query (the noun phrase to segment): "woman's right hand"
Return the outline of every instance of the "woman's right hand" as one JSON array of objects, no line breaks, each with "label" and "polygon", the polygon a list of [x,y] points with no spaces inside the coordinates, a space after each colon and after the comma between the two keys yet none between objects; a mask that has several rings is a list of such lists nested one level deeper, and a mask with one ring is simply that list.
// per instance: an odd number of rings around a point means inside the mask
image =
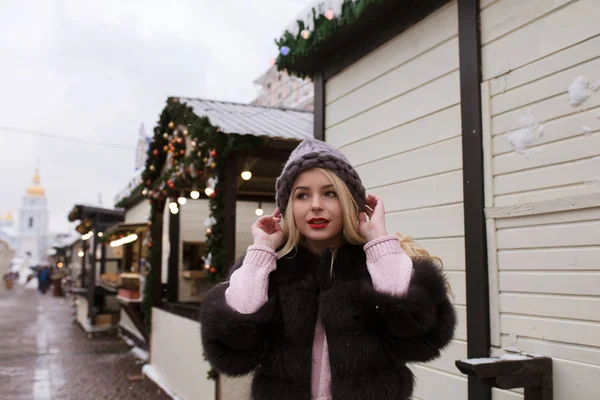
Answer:
[{"label": "woman's right hand", "polygon": [[275,251],[280,247],[283,242],[283,230],[280,225],[281,215],[277,207],[272,214],[260,217],[251,227],[251,231],[254,241],[253,245],[260,245],[269,247]]}]

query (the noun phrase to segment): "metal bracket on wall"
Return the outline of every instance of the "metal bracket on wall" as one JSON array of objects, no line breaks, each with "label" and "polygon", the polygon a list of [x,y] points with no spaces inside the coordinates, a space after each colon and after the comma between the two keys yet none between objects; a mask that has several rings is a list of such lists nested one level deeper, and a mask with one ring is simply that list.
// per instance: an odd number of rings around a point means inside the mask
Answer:
[{"label": "metal bracket on wall", "polygon": [[488,386],[503,389],[525,388],[524,400],[553,400],[553,388],[552,359],[544,356],[513,355],[509,354],[501,357],[478,358],[458,360],[454,363],[462,373],[479,379]]}]

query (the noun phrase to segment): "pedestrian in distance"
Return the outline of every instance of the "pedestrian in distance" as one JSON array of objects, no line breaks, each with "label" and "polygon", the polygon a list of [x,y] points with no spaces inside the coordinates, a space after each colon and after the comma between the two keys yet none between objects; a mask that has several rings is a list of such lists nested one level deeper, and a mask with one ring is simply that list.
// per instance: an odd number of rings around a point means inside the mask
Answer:
[{"label": "pedestrian in distance", "polygon": [[452,340],[456,324],[456,315],[450,299],[451,292],[442,270],[441,259],[432,256],[408,237],[387,234],[384,205],[380,197],[366,193],[358,174],[342,153],[325,142],[311,139],[304,141],[293,151],[276,183],[276,209],[272,214],[259,218],[251,228],[254,241],[245,254],[233,267],[228,281],[212,289],[203,300],[200,317],[202,342],[207,359],[219,372],[231,376],[240,376],[253,373],[252,396],[253,400],[410,400],[415,379],[407,363],[433,361]]}]

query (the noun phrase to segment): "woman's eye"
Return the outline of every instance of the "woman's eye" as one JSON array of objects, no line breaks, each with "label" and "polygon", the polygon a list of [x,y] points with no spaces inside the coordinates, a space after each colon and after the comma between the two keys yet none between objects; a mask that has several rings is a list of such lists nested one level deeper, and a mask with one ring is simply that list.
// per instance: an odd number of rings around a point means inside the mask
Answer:
[{"label": "woman's eye", "polygon": [[305,193],[300,193],[296,195],[296,198],[299,199],[305,199],[309,196]]},{"label": "woman's eye", "polygon": [[325,193],[325,196],[328,197],[336,197],[337,195],[337,193],[333,191],[329,191]]}]

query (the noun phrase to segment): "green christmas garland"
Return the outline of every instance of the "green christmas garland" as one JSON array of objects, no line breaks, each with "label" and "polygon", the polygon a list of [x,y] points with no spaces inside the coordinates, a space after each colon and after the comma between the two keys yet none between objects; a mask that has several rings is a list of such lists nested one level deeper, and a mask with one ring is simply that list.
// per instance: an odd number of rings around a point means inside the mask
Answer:
[{"label": "green christmas garland", "polygon": [[155,257],[152,239],[152,226],[156,213],[159,208],[159,203],[163,204],[162,202],[158,202],[155,200],[150,200],[150,212],[148,226],[149,226],[148,237],[145,239],[147,248],[146,259],[144,270],[140,272],[144,273],[144,282],[142,302],[142,309],[144,317],[144,324],[148,335],[150,335],[151,329],[152,308],[154,303],[154,290],[156,279],[161,277],[156,277],[153,269],[154,255]]},{"label": "green christmas garland", "polygon": [[[342,7],[342,14],[334,16],[331,20],[327,19],[324,14],[320,14],[313,8],[312,12],[314,29],[307,38],[303,37],[303,33],[307,28],[302,20],[297,21],[298,27],[298,34],[294,35],[288,31],[284,32],[283,36],[275,41],[281,54],[276,59],[277,70],[286,70],[290,75],[294,75],[303,79],[307,77],[311,77],[314,72],[310,66],[313,60],[328,41],[343,27],[352,25],[357,22],[364,13],[370,6],[390,0],[346,0]],[[289,51],[285,56],[282,50],[285,46]]]},{"label": "green christmas garland", "polygon": [[[143,181],[128,197],[121,199],[117,205],[122,207],[137,203],[140,197],[150,198],[151,209],[149,219],[150,228],[158,209],[171,197],[178,197],[182,191],[190,190],[194,184],[199,190],[207,185],[208,181],[215,182],[214,191],[209,198],[210,216],[216,221],[207,235],[207,257],[212,261],[204,279],[216,283],[226,279],[225,262],[227,254],[224,244],[224,202],[225,162],[229,152],[262,145],[262,140],[252,135],[224,134],[205,117],[197,116],[184,100],[169,98],[160,116],[148,149],[145,167],[141,175]],[[148,249],[143,301],[146,328],[151,331],[151,314],[156,277],[152,263],[155,250],[151,238],[147,242]]]}]

